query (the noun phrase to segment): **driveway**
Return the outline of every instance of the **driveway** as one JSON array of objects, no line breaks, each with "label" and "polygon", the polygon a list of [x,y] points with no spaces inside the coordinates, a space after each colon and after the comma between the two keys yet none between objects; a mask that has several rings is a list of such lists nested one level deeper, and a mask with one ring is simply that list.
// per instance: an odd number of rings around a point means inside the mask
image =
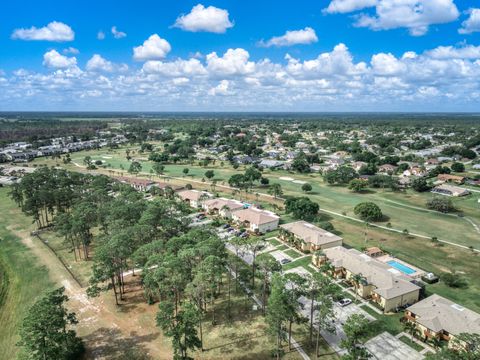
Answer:
[{"label": "driveway", "polygon": [[385,332],[371,339],[365,343],[365,345],[369,352],[373,354],[373,359],[392,360],[420,360],[424,359],[424,356],[394,336],[387,332]]}]

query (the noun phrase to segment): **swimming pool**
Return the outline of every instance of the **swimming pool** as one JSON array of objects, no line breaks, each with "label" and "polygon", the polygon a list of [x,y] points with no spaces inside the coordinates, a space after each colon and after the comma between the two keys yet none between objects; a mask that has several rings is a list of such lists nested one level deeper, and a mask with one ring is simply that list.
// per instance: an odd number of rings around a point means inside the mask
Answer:
[{"label": "swimming pool", "polygon": [[388,264],[394,268],[404,273],[405,274],[410,275],[416,272],[417,271],[405,265],[394,260],[391,260],[386,263]]}]

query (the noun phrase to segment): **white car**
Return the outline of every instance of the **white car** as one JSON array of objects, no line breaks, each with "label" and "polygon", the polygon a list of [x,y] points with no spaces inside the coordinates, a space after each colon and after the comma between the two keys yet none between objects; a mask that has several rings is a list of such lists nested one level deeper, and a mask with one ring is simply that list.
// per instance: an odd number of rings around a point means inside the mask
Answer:
[{"label": "white car", "polygon": [[352,303],[352,300],[348,299],[349,298],[346,298],[339,300],[337,303],[339,306],[344,307]]}]

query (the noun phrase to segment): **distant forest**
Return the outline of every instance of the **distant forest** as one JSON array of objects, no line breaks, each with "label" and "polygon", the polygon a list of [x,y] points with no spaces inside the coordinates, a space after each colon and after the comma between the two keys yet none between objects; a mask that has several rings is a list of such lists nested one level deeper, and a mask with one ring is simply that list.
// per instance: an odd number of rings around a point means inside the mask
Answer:
[{"label": "distant forest", "polygon": [[258,122],[271,126],[272,131],[278,131],[296,122],[300,128],[322,131],[358,128],[383,128],[395,132],[406,127],[415,128],[440,127],[455,130],[480,126],[480,114],[464,113],[117,113],[71,112],[67,113],[55,112],[9,112],[0,114],[0,145],[20,141],[27,141],[33,143],[41,139],[48,139],[67,135],[76,137],[83,140],[87,140],[94,136],[97,131],[109,129],[109,124],[117,123],[123,124],[123,131],[142,133],[154,128],[167,128],[189,132],[202,121],[202,128],[217,129],[227,125],[234,126],[248,126]]}]

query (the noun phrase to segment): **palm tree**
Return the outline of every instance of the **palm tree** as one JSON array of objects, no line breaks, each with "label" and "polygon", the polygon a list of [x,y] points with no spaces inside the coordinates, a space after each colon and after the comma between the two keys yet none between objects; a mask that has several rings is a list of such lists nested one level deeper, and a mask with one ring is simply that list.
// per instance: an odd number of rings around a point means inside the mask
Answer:
[{"label": "palm tree", "polygon": [[215,192],[217,181],[215,178],[213,181],[212,179],[211,188],[213,193]]},{"label": "palm tree", "polygon": [[415,323],[408,321],[406,323],[405,321],[404,328],[405,332],[411,336],[411,340],[413,343],[413,340],[414,336],[419,334],[419,331]]},{"label": "palm tree", "polygon": [[[331,273],[329,274],[333,275],[333,270],[334,272],[335,268],[330,262],[325,262],[320,268],[321,271],[326,273],[327,274]],[[315,255],[319,256],[323,255],[323,253],[322,251],[318,251],[318,254]]]},{"label": "palm tree", "polygon": [[360,283],[363,279],[363,277],[361,273],[357,274],[354,274],[351,278],[351,280],[354,284],[355,290],[355,300],[358,300],[358,291]]},{"label": "palm tree", "polygon": [[429,342],[436,350],[440,349],[443,345],[443,343],[441,339],[440,339],[437,335],[429,340]]},{"label": "palm tree", "polygon": [[274,199],[278,199],[276,198],[280,196],[284,193],[283,192],[280,184],[276,183],[272,185],[268,191],[268,193],[274,197]]}]

